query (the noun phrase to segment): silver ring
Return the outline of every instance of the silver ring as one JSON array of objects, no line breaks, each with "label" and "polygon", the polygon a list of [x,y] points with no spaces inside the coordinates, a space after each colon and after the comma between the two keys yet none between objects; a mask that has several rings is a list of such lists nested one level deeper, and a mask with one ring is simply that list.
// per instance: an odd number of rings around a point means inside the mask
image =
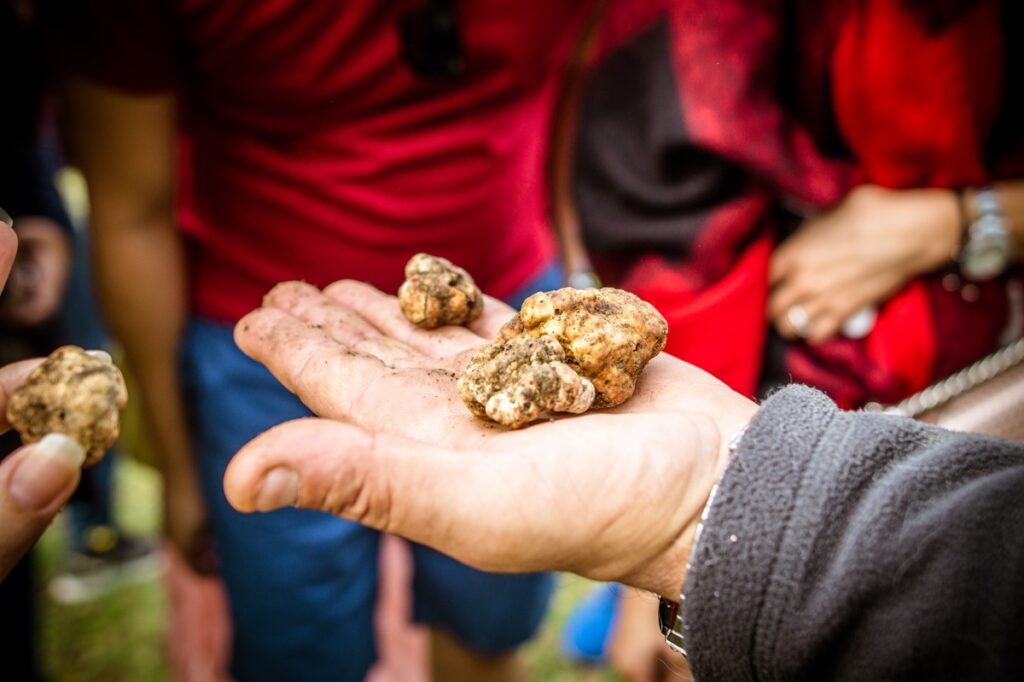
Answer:
[{"label": "silver ring", "polygon": [[873,330],[877,317],[877,309],[873,306],[869,305],[863,307],[848,317],[842,324],[841,331],[844,336],[851,339],[860,339],[865,337]]},{"label": "silver ring", "polygon": [[810,331],[810,318],[803,306],[797,304],[790,307],[786,313],[786,320],[796,335],[801,338],[808,338]]}]

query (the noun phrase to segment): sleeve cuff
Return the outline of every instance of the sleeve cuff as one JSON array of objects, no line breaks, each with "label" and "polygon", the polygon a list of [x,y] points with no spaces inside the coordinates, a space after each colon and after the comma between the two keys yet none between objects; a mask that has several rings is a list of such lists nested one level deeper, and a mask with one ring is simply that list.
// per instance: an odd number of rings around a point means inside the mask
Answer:
[{"label": "sleeve cuff", "polygon": [[839,410],[824,394],[803,386],[791,386],[773,395],[754,416],[718,485],[718,490],[693,553],[685,583],[683,608],[684,634],[691,667],[699,679],[729,680],[754,678],[758,623],[766,588],[770,589],[774,563],[765,557],[776,557],[789,525],[778,520],[789,518],[818,443]]}]

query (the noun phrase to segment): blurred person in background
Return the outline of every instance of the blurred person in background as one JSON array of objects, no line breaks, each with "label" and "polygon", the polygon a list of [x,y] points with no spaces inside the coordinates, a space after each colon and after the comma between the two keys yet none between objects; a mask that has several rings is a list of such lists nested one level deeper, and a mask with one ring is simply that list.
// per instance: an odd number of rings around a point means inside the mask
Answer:
[{"label": "blurred person in background", "polygon": [[[0,360],[5,363],[30,357],[44,356],[67,342],[96,350],[107,346],[88,280],[88,244],[83,224],[75,230],[55,183],[61,158],[47,90],[48,79],[33,2],[4,2],[3,28],[11,54],[20,57],[4,61],[4,80],[17,94],[5,115],[2,152],[8,163],[0,173],[0,205],[7,205],[14,218],[20,247],[0,303],[0,328],[3,332]],[[112,517],[114,457],[109,456],[83,474],[82,483],[69,504],[69,546],[56,580],[50,584],[52,594],[58,601],[69,602],[93,598],[131,578],[151,576],[155,567],[152,543],[122,533]]]},{"label": "blurred person in background", "polygon": [[[632,290],[659,307],[671,324],[667,351],[708,370],[746,396],[760,395],[793,380],[821,388],[845,408],[894,403],[1021,336],[1024,305],[1019,264],[1024,238],[1024,52],[1012,30],[1024,24],[1021,3],[997,0],[846,0],[824,4],[794,0],[674,2],[610,2],[588,59],[579,59],[577,104],[560,125],[562,158],[556,162],[556,210],[572,277],[595,269],[604,282]],[[602,650],[610,612],[614,599],[595,597],[593,612],[566,636],[587,650]],[[612,649],[646,649],[651,655],[631,658],[629,679],[653,679],[660,637],[652,627],[634,645]],[[621,606],[654,609],[639,599],[623,599]]]},{"label": "blurred person in background", "polygon": [[[47,82],[32,3],[0,1],[0,40],[6,55],[0,63],[0,80],[8,88],[9,100],[0,114],[0,204],[12,215],[19,246],[0,299],[0,365],[47,354],[61,344],[77,343],[87,348],[102,348],[101,338],[77,334],[85,323],[97,325],[84,284],[84,274],[75,268],[75,260],[84,261],[84,252],[76,247],[72,224],[53,183],[59,161],[45,94]],[[71,522],[68,553],[52,586],[63,601],[88,599],[122,584],[143,559],[154,567],[152,545],[123,536],[112,519],[112,457],[81,473],[81,481],[69,505]],[[14,679],[36,679],[36,621],[34,564],[30,556],[3,569],[10,574],[0,587],[0,651]],[[9,430],[0,436],[0,452],[7,456],[21,444],[16,434]],[[19,464],[33,447],[11,457],[4,470],[29,475]],[[50,438],[58,452],[74,458],[79,449],[63,440]],[[67,467],[57,466],[46,473],[60,472],[65,485],[50,488],[48,493],[67,492]],[[79,324],[70,324],[65,312],[73,309]],[[34,521],[31,528],[41,532],[43,525]],[[53,518],[46,509],[41,517]]]},{"label": "blurred person in background", "polygon": [[[155,0],[55,0],[49,4],[69,71],[69,104],[75,156],[89,183],[100,291],[110,323],[136,374],[164,465],[166,533],[198,570],[211,571],[217,560],[228,590],[235,629],[232,673],[241,680],[361,680],[375,657],[371,626],[379,535],[357,525],[292,509],[265,516],[242,516],[228,506],[220,484],[229,458],[244,442],[281,421],[310,414],[300,401],[234,346],[231,326],[278,281],[300,278],[321,286],[340,277],[360,278],[392,292],[402,281],[405,262],[419,250],[450,258],[474,274],[480,287],[516,305],[533,290],[557,288],[563,281],[548,217],[544,168],[554,93],[562,75],[563,45],[590,3],[455,2],[440,0],[339,3],[330,2]],[[415,618],[434,627],[434,667],[439,679],[512,679],[521,674],[514,650],[534,632],[546,610],[551,575],[493,576],[474,571],[428,548],[415,546]]]},{"label": "blurred person in background", "polygon": [[[49,596],[58,603],[73,604],[96,599],[116,588],[155,578],[161,571],[153,539],[126,532],[115,517],[116,463],[125,454],[116,444],[101,461],[83,471],[81,484],[67,506],[68,547],[55,575],[47,585]],[[92,285],[87,214],[77,215],[72,210],[73,248],[70,281],[59,311],[60,345],[68,343],[91,349],[110,348],[110,341],[98,311]],[[77,177],[64,168],[65,178]]]},{"label": "blurred person in background", "polygon": [[[75,441],[61,434],[51,434],[37,443],[20,448],[7,435],[10,427],[6,420],[6,399],[37,365],[39,360],[30,360],[0,366],[0,434],[3,438],[3,451],[0,457],[0,650],[5,678],[28,681],[41,679],[37,661],[34,586],[31,561],[23,558],[77,488],[85,453]],[[2,291],[15,257],[17,240],[12,230],[9,216],[0,209],[0,291]]]},{"label": "blurred person in background", "polygon": [[[0,62],[0,80],[8,89],[10,99],[0,111],[0,204],[15,217],[21,246],[17,252],[5,242],[11,227],[0,226],[5,233],[4,262],[10,266],[10,278],[6,266],[1,277],[6,284],[0,297],[0,366],[45,353],[57,345],[60,336],[56,318],[68,279],[71,259],[70,227],[52,181],[52,167],[40,134],[44,81],[38,43],[31,27],[30,6],[0,1],[0,42],[6,56]],[[35,584],[32,558],[16,559],[27,550],[46,524],[53,516],[53,492],[64,501],[71,493],[66,474],[68,467],[57,467],[57,486],[47,489],[44,503],[17,505],[16,500],[5,497],[5,524],[15,525],[22,520],[36,533],[17,544],[16,557],[4,553],[3,582],[0,586],[0,656],[4,661],[5,673],[24,680],[38,679],[35,631]],[[21,487],[32,470],[21,466],[26,452],[34,449],[29,447],[5,460],[4,477],[13,484],[18,479],[10,472],[21,472]],[[0,437],[0,455],[7,456],[21,445],[16,433],[6,430],[6,418],[2,419],[5,433]],[[4,389],[18,385],[7,381],[6,367]],[[48,508],[36,514],[34,507]]]}]

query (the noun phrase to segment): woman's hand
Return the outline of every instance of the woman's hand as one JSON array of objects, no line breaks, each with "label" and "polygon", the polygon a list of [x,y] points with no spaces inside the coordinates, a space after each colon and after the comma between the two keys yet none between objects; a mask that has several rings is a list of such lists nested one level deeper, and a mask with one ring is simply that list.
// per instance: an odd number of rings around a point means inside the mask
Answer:
[{"label": "woman's hand", "polygon": [[403,319],[395,299],[357,282],[339,282],[322,292],[298,282],[281,285],[268,295],[263,307],[239,321],[235,339],[247,354],[264,364],[322,418],[293,421],[274,428],[245,446],[228,467],[224,485],[229,501],[242,511],[268,510],[288,505],[324,510],[434,547],[471,565],[493,571],[569,570],[595,579],[616,580],[661,593],[679,592],[697,521],[711,487],[725,464],[727,439],[750,419],[757,407],[705,373],[663,354],[649,365],[632,400],[619,407],[578,417],[557,418],[514,432],[471,416],[458,395],[455,378],[470,358],[513,312],[492,298],[471,329],[449,327],[425,332]]},{"label": "woman's hand", "polygon": [[[928,189],[895,191],[864,184],[855,189],[836,207],[810,220],[775,250],[771,260],[768,318],[782,335],[788,338],[799,336],[817,344],[836,335],[845,320],[862,308],[880,305],[912,278],[935,270],[954,257],[960,242],[962,218],[953,191]],[[802,311],[800,329],[794,328],[794,316],[790,313],[795,306]]]}]

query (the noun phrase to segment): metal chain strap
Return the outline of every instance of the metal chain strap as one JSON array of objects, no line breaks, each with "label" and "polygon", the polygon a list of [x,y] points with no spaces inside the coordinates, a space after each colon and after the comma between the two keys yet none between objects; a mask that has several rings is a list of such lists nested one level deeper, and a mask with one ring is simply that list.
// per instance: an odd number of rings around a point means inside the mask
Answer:
[{"label": "metal chain strap", "polygon": [[916,418],[922,414],[942,405],[1024,361],[1024,337],[1009,344],[951,376],[928,387],[893,406],[885,408],[877,404],[869,405],[866,409]]}]

